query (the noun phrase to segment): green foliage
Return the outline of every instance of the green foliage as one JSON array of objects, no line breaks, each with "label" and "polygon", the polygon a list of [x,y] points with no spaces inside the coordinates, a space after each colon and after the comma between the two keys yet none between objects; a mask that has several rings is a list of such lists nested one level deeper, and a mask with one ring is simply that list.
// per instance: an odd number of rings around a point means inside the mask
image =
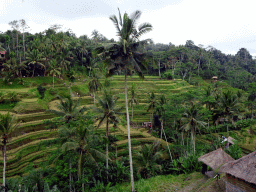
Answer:
[{"label": "green foliage", "polygon": [[225,152],[230,155],[230,156],[236,160],[242,157],[242,151],[240,147],[238,145],[236,140],[235,143],[236,144],[229,146],[229,147],[225,149]]},{"label": "green foliage", "polygon": [[46,88],[43,88],[40,84],[37,88],[39,95],[41,96],[40,99],[43,99],[44,98],[44,94],[46,90]]},{"label": "green foliage", "polygon": [[162,78],[170,80],[174,79],[173,74],[174,73],[170,70],[165,71],[162,75]]}]

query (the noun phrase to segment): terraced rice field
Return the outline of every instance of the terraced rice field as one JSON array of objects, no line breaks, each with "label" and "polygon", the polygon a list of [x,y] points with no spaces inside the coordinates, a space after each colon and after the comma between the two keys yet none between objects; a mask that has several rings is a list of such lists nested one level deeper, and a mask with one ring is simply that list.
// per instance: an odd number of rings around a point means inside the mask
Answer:
[{"label": "terraced rice field", "polygon": [[[20,94],[23,94],[23,99],[12,110],[8,110],[13,114],[16,115],[21,122],[20,126],[12,136],[12,138],[7,146],[7,171],[6,173],[7,177],[16,177],[24,173],[28,164],[32,162],[37,166],[41,162],[45,161],[49,152],[56,149],[57,145],[41,149],[39,143],[42,141],[49,141],[56,138],[57,130],[52,131],[46,130],[43,120],[55,117],[53,113],[46,112],[46,108],[37,103],[37,98],[31,94],[27,94],[30,90],[28,87],[23,89],[0,89],[0,91],[14,91]],[[136,83],[137,87],[136,93],[139,101],[139,105],[134,105],[134,122],[140,125],[144,122],[150,121],[151,113],[147,111],[148,102],[147,101],[147,95],[153,91],[156,95],[165,94],[168,96],[170,94],[175,94],[187,91],[193,87],[184,81],[180,80],[163,80],[153,76],[148,77],[146,76],[144,80],[141,80],[137,77],[128,77],[128,88],[131,87],[132,83]],[[153,142],[157,139],[150,134],[147,129],[140,126],[136,128],[131,128],[132,148],[134,153],[137,150],[139,145]],[[118,136],[119,140],[112,147],[117,149],[117,156],[119,157],[128,155],[127,130],[125,123],[119,125],[117,129],[109,134]],[[110,88],[112,92],[120,97],[118,104],[124,106],[125,101],[124,96],[124,76],[114,76],[111,81],[111,86]],[[88,107],[93,106],[93,99],[88,92],[81,98],[76,97],[76,99],[80,99],[82,105]],[[57,109],[56,106],[58,101],[56,100],[49,103],[48,104],[49,109]],[[0,155],[0,177],[2,177],[3,158]],[[99,128],[99,132],[105,133],[105,125],[103,125]],[[168,144],[163,140],[161,140],[161,145],[165,146]],[[0,111],[1,115],[8,111]],[[97,95],[100,96],[102,92],[98,92]],[[81,85],[83,83],[77,83],[77,85]],[[113,130],[112,125],[109,130]],[[130,94],[128,94],[129,99]]]}]

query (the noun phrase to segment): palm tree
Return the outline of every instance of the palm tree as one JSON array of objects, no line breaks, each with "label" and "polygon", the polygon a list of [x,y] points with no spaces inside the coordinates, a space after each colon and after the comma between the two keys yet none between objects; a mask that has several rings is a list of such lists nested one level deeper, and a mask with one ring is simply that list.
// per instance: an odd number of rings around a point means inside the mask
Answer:
[{"label": "palm tree", "polygon": [[[5,179],[6,161],[7,156],[6,153],[6,146],[10,137],[10,136],[15,130],[19,125],[15,116],[11,116],[9,112],[8,113],[4,115],[0,114],[0,132],[2,136],[2,141],[3,145],[2,149],[3,155],[4,166],[3,167],[3,184],[5,188]],[[4,190],[5,192],[5,189]]]},{"label": "palm tree", "polygon": [[93,71],[91,78],[92,78],[88,83],[88,87],[90,92],[93,93],[94,99],[94,103],[95,105],[95,100],[96,92],[101,89],[102,86],[99,80],[99,76]]},{"label": "palm tree", "polygon": [[144,178],[148,178],[149,176],[153,174],[154,175],[155,170],[161,170],[161,165],[157,164],[157,160],[160,159],[161,155],[161,152],[159,152],[160,142],[158,141],[160,140],[156,141],[152,144],[146,144],[142,147],[143,146],[139,146],[139,150],[140,151],[136,152],[136,156],[134,157],[136,162],[139,167],[138,172],[141,173],[142,171]]},{"label": "palm tree", "polygon": [[[224,118],[224,122],[227,118],[227,120],[232,122],[233,123],[234,123],[233,118],[234,115],[238,115],[240,114],[239,109],[240,105],[239,100],[236,94],[229,90],[225,92],[222,92],[221,96],[218,98],[217,105],[217,109],[214,110],[214,112],[220,117],[217,119],[217,123],[219,121],[221,117]],[[227,133],[229,134],[228,128],[228,124],[227,127]]]},{"label": "palm tree", "polygon": [[194,150],[194,155],[195,153],[195,145],[196,133],[196,129],[200,131],[199,126],[205,126],[206,124],[205,122],[201,121],[200,120],[201,117],[199,108],[192,102],[191,101],[191,106],[188,108],[185,107],[185,112],[183,114],[184,117],[180,120],[185,123],[184,124],[181,128],[181,129],[186,131],[191,131],[191,144],[193,144]]},{"label": "palm tree", "polygon": [[131,89],[131,97],[129,101],[128,102],[132,108],[132,112],[131,123],[133,120],[133,104],[134,104],[138,105],[139,103],[137,98],[136,97],[136,92],[135,94],[136,87],[134,83],[133,82]]},{"label": "palm tree", "polygon": [[85,40],[81,40],[80,43],[79,47],[80,47],[79,51],[81,54],[82,58],[81,62],[82,60],[82,66],[84,66],[83,63],[83,56],[84,54],[88,54],[88,51],[86,50],[87,46],[87,44]]},{"label": "palm tree", "polygon": [[41,55],[37,49],[34,49],[30,52],[29,52],[27,57],[25,58],[28,60],[24,61],[24,63],[28,63],[29,65],[32,64],[34,66],[33,69],[32,77],[34,77],[35,68],[35,64],[36,66],[37,64],[43,67],[44,67],[43,61],[45,61],[42,58],[42,53]]},{"label": "palm tree", "polygon": [[71,96],[71,92],[70,95],[69,95],[65,97],[57,96],[58,99],[60,99],[60,103],[57,106],[58,110],[48,110],[46,111],[52,112],[59,116],[63,117],[63,119],[67,125],[70,121],[77,118],[78,116],[83,115],[83,114],[86,109],[85,107],[80,108],[80,104],[78,99],[78,101],[75,101]]},{"label": "palm tree", "polygon": [[106,122],[106,136],[107,140],[106,147],[106,167],[108,171],[108,145],[109,127],[109,123],[113,123],[116,125],[120,120],[118,115],[123,114],[121,113],[122,107],[116,107],[117,101],[119,98],[120,97],[116,97],[109,92],[105,90],[102,99],[98,98],[97,99],[98,103],[98,107],[94,107],[93,109],[96,114],[96,120],[99,121],[98,128],[105,120]]},{"label": "palm tree", "polygon": [[144,69],[149,57],[145,54],[137,52],[139,45],[144,45],[151,41],[150,38],[139,42],[139,38],[144,34],[152,30],[152,25],[148,23],[144,23],[139,25],[138,30],[136,26],[137,22],[141,15],[141,11],[134,11],[129,17],[126,12],[122,17],[119,9],[119,20],[116,15],[110,16],[110,19],[114,24],[117,30],[117,36],[119,37],[119,41],[116,43],[106,43],[101,46],[95,49],[95,53],[104,58],[104,63],[107,69],[107,76],[112,76],[116,72],[123,68],[125,76],[125,101],[127,121],[128,138],[129,154],[130,163],[131,185],[132,191],[135,191],[134,186],[133,172],[132,157],[131,149],[130,130],[129,113],[128,109],[127,88],[127,75],[132,74],[132,70],[138,73],[140,77],[144,77],[141,70],[142,66]]},{"label": "palm tree", "polygon": [[[94,148],[93,143],[93,137],[94,137],[91,133],[92,128],[92,124],[88,121],[87,122],[84,120],[80,119],[79,124],[74,127],[69,127],[69,128],[65,126],[61,127],[58,131],[62,140],[62,144],[61,148],[63,152],[70,151],[78,152],[79,153],[78,164],[78,178],[81,179],[81,175],[83,180],[84,176],[84,172],[82,176],[82,174],[84,167],[85,160],[86,161],[97,165],[97,163],[96,159],[105,159],[106,157],[104,154]],[[84,181],[82,184],[82,191],[84,192]],[[71,185],[70,187],[70,192],[71,190]]]},{"label": "palm tree", "polygon": [[150,119],[152,118],[152,122],[153,120],[153,116],[154,110],[157,104],[156,98],[154,93],[152,90],[151,94],[148,94],[148,103],[149,105],[147,111],[151,110],[152,111],[152,115]]},{"label": "palm tree", "polygon": [[50,61],[49,69],[50,67],[49,72],[50,76],[52,73],[53,79],[53,89],[54,87],[54,76],[62,74],[61,73],[61,68],[59,67],[57,67],[57,63],[56,59],[54,59]]}]

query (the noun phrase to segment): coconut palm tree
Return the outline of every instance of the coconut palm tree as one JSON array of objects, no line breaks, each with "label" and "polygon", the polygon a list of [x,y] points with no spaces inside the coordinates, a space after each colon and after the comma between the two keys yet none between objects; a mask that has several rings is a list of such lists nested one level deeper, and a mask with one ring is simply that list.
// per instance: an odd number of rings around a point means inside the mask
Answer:
[{"label": "coconut palm tree", "polygon": [[72,100],[71,94],[70,92],[70,95],[69,95],[65,97],[57,96],[58,99],[60,99],[60,103],[57,106],[58,110],[48,110],[46,111],[52,112],[59,116],[63,117],[63,119],[67,125],[70,121],[77,118],[78,116],[83,115],[86,109],[85,107],[80,108],[80,104],[78,99],[77,101],[73,99]]},{"label": "coconut palm tree", "polygon": [[32,65],[34,66],[33,69],[32,77],[34,77],[35,67],[37,65],[41,65],[39,66],[44,67],[43,61],[44,61],[42,57],[42,53],[41,55],[37,49],[34,49],[30,52],[28,52],[28,56],[25,58],[28,60],[22,62],[25,63],[29,63],[27,64]]},{"label": "coconut palm tree", "polygon": [[95,105],[95,100],[96,92],[102,88],[102,85],[99,80],[99,77],[95,72],[94,70],[91,77],[91,79],[88,83],[88,87],[90,92],[93,94],[94,99],[94,103]]},{"label": "coconut palm tree", "polygon": [[139,76],[143,78],[143,74],[141,69],[144,68],[149,58],[146,54],[138,52],[139,45],[144,45],[151,41],[150,38],[139,42],[139,38],[144,34],[152,30],[152,25],[148,23],[144,23],[140,24],[137,29],[137,22],[141,15],[141,11],[137,11],[133,12],[129,17],[126,12],[122,17],[119,9],[119,19],[116,15],[110,16],[110,19],[114,24],[117,30],[117,36],[119,37],[119,41],[115,43],[106,43],[96,48],[95,53],[104,58],[104,63],[106,67],[107,71],[107,76],[112,76],[113,74],[121,69],[124,71],[125,77],[125,101],[127,121],[128,138],[129,154],[130,163],[131,185],[132,191],[135,191],[134,186],[133,172],[132,157],[131,149],[130,130],[129,113],[128,109],[127,88],[127,75],[131,75],[134,70]]},{"label": "coconut palm tree", "polygon": [[161,170],[161,165],[157,164],[157,160],[160,159],[161,156],[161,152],[159,151],[160,143],[159,141],[160,140],[156,141],[152,144],[146,144],[143,146],[139,146],[139,149],[137,153],[136,151],[136,155],[134,158],[139,168],[137,172],[142,173],[144,178],[148,178],[150,176],[155,174],[155,170]]},{"label": "coconut palm tree", "polygon": [[180,128],[185,131],[187,131],[185,132],[191,131],[191,144],[193,144],[194,150],[194,155],[195,153],[195,144],[196,134],[196,130],[199,130],[200,132],[199,126],[205,126],[206,124],[205,122],[201,121],[200,120],[201,116],[200,113],[200,109],[192,102],[191,101],[191,105],[189,108],[185,107],[185,111],[183,114],[184,117],[180,120],[185,124]]},{"label": "coconut palm tree", "polygon": [[148,94],[148,107],[147,111],[150,111],[151,109],[152,114],[151,118],[153,122],[153,117],[154,109],[156,108],[157,102],[154,92],[152,90],[151,94]]},{"label": "coconut palm tree", "polygon": [[54,59],[49,62],[50,63],[49,68],[49,74],[53,76],[53,89],[54,87],[54,78],[56,75],[60,75],[61,73],[61,68],[59,67],[57,67],[57,63],[56,59]]},{"label": "coconut palm tree", "polygon": [[8,113],[4,115],[0,114],[0,134],[2,135],[2,139],[3,147],[2,145],[3,159],[4,163],[3,170],[3,184],[5,188],[5,179],[6,161],[7,157],[6,152],[7,151],[6,146],[10,137],[10,136],[15,130],[19,125],[15,116],[11,116],[9,112]]},{"label": "coconut palm tree", "polygon": [[[91,121],[87,121],[80,119],[78,124],[75,126],[70,127],[64,126],[59,129],[59,135],[62,141],[62,145],[61,148],[63,152],[70,151],[78,152],[78,177],[80,179],[82,178],[84,181],[84,164],[86,161],[93,164],[97,165],[97,163],[96,159],[103,159],[107,158],[104,154],[94,148],[93,143],[94,136],[91,133],[92,129],[92,125]],[[84,183],[82,183],[82,191],[84,192]],[[71,181],[71,177],[70,175],[70,179]],[[71,190],[71,186],[70,184],[70,188]]]},{"label": "coconut palm tree", "polygon": [[139,103],[137,98],[136,97],[136,92],[135,94],[136,86],[133,82],[131,89],[131,97],[129,101],[128,102],[132,108],[132,112],[131,123],[133,120],[133,106],[134,104],[138,105]]},{"label": "coconut palm tree", "polygon": [[119,98],[120,97],[116,97],[110,93],[111,92],[105,90],[102,99],[98,98],[97,97],[98,104],[97,102],[98,106],[97,107],[93,107],[94,112],[97,114],[96,117],[97,122],[99,119],[98,128],[105,120],[106,122],[106,137],[107,141],[106,146],[106,167],[108,171],[108,145],[109,127],[109,123],[113,123],[116,125],[120,120],[119,115],[123,113],[121,113],[122,107],[117,107],[117,101]]},{"label": "coconut palm tree", "polygon": [[[225,92],[224,92],[219,96],[217,101],[216,104],[217,109],[214,110],[214,111],[218,116],[217,122],[219,122],[220,118],[224,118],[224,122],[226,120],[233,122],[231,123],[234,123],[233,118],[234,115],[240,115],[239,109],[240,107],[239,99],[236,94],[229,90]],[[228,128],[228,124],[227,127],[227,133],[229,132]]]}]

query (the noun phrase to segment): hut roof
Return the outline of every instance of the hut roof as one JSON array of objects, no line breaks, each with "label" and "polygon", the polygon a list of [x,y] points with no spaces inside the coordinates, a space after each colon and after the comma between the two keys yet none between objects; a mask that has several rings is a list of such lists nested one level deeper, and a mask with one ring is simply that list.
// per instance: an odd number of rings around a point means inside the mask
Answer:
[{"label": "hut roof", "polygon": [[0,54],[6,54],[6,51],[0,51]]},{"label": "hut roof", "polygon": [[256,151],[253,152],[237,160],[231,161],[223,165],[219,170],[219,172],[226,173],[227,173],[236,177],[240,179],[242,179],[250,183],[256,184]]},{"label": "hut roof", "polygon": [[217,76],[213,76],[212,78],[217,78]]},{"label": "hut roof", "polygon": [[228,143],[230,143],[234,145],[234,142],[233,142],[235,139],[229,136],[227,139],[228,141]]},{"label": "hut roof", "polygon": [[221,149],[223,148],[220,148],[216,150],[206,154],[198,158],[198,161],[200,161],[204,163],[210,167],[215,170],[216,169],[221,166],[221,165],[226,163],[230,161],[231,161],[235,160],[225,152]]}]

